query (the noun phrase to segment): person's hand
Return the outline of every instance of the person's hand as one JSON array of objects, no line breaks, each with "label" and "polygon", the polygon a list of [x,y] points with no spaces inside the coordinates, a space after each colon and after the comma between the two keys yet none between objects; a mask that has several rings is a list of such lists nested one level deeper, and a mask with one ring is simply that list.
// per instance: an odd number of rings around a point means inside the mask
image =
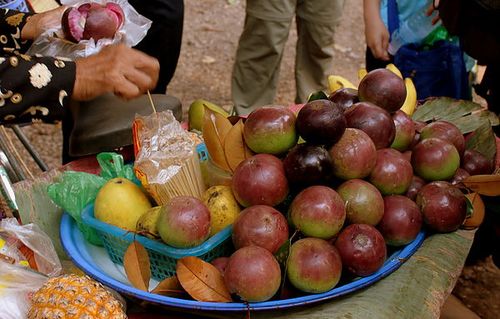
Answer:
[{"label": "person's hand", "polygon": [[426,11],[426,15],[429,16],[431,16],[435,10],[437,13],[435,17],[433,17],[432,21],[432,25],[435,25],[440,19],[439,12],[437,9],[439,6],[439,0],[434,0],[429,6]]},{"label": "person's hand", "polygon": [[366,43],[375,58],[386,61],[390,60],[388,50],[389,40],[390,36],[388,31],[380,17],[374,17],[371,19],[365,19],[365,33]]},{"label": "person's hand", "polygon": [[67,7],[65,6],[60,6],[58,8],[41,13],[35,14],[29,17],[28,18],[21,32],[21,38],[25,40],[33,40],[35,39],[44,32],[50,29],[60,29],[62,17]]},{"label": "person's hand", "polygon": [[159,76],[159,62],[154,58],[140,51],[125,46],[124,44],[107,46],[97,54],[84,58],[76,59],[76,78],[72,98],[79,101],[88,100],[109,92],[126,99],[130,99],[138,96],[155,87]]}]

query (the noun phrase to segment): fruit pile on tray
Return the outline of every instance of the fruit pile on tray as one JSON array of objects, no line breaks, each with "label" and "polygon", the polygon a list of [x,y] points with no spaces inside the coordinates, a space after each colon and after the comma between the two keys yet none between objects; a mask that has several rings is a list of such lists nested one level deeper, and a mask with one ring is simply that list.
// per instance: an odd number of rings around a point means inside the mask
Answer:
[{"label": "fruit pile on tray", "polygon": [[[95,219],[120,227],[133,234],[120,260],[132,285],[148,292],[151,274],[161,282],[151,292],[182,298],[213,302],[256,302],[323,293],[379,271],[392,253],[412,243],[425,227],[429,234],[454,231],[461,227],[477,227],[482,220],[473,208],[482,198],[477,194],[494,195],[483,185],[499,182],[495,170],[496,141],[490,126],[498,124],[498,119],[475,103],[442,98],[430,99],[418,107],[412,79],[403,80],[395,66],[363,74],[357,88],[338,75],[330,77],[330,95],[316,91],[305,105],[290,107],[273,105],[259,107],[245,117],[230,116],[221,108],[207,101],[197,100],[190,107],[189,129],[200,133],[209,156],[198,163],[201,175],[191,176],[196,183],[201,177],[206,188],[201,195],[184,188],[164,201],[155,194],[148,197],[136,184],[112,180],[100,190],[95,203]],[[160,279],[154,272],[151,251],[142,245],[144,237],[182,253],[196,249],[225,230],[232,246],[221,255],[196,256],[188,254],[173,256],[172,272]],[[153,182],[151,178],[142,176],[141,181]],[[183,139],[176,130],[175,139]]]}]

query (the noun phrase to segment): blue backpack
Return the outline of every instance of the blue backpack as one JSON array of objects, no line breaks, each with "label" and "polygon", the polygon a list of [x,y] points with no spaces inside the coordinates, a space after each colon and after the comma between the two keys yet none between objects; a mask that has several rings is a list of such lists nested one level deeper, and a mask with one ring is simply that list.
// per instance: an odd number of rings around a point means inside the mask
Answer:
[{"label": "blue backpack", "polygon": [[[402,46],[396,53],[394,57],[394,63],[400,70],[404,77],[411,77],[416,87],[418,99],[423,99],[434,96],[444,96],[459,99],[471,99],[471,93],[468,76],[463,56],[463,51],[460,46],[448,41],[442,40],[436,42],[429,48],[410,43]],[[388,25],[389,33],[392,34],[399,26],[399,18],[396,0],[388,0]]]}]

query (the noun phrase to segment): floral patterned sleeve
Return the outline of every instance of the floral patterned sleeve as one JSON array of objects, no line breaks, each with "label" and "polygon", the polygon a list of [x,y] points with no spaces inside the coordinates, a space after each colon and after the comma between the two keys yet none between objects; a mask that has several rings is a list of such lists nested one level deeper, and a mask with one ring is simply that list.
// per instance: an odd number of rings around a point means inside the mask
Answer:
[{"label": "floral patterned sleeve", "polygon": [[21,31],[25,24],[27,20],[32,14],[30,13],[19,12],[14,10],[4,9],[0,9],[0,46],[2,50],[7,49],[14,50],[25,53],[33,41],[21,40]]},{"label": "floral patterned sleeve", "polygon": [[53,122],[63,119],[64,107],[72,93],[75,80],[76,67],[74,62],[52,57],[30,56],[19,53],[26,49],[16,36],[20,31],[26,20],[26,14],[10,10],[0,9],[0,38],[2,53],[0,57],[0,124],[10,124],[26,123],[38,120],[45,122]]}]

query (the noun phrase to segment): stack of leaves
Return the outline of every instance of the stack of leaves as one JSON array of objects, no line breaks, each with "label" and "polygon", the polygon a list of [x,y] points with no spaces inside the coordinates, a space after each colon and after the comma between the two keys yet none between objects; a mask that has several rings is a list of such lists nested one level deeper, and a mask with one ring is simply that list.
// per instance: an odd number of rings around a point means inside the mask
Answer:
[{"label": "stack of leaves", "polygon": [[202,133],[205,144],[212,161],[216,166],[232,174],[239,163],[253,155],[251,151],[245,144],[243,136],[243,130],[244,124],[241,118],[233,125],[229,119],[218,113],[212,111],[207,107],[205,107]]}]

